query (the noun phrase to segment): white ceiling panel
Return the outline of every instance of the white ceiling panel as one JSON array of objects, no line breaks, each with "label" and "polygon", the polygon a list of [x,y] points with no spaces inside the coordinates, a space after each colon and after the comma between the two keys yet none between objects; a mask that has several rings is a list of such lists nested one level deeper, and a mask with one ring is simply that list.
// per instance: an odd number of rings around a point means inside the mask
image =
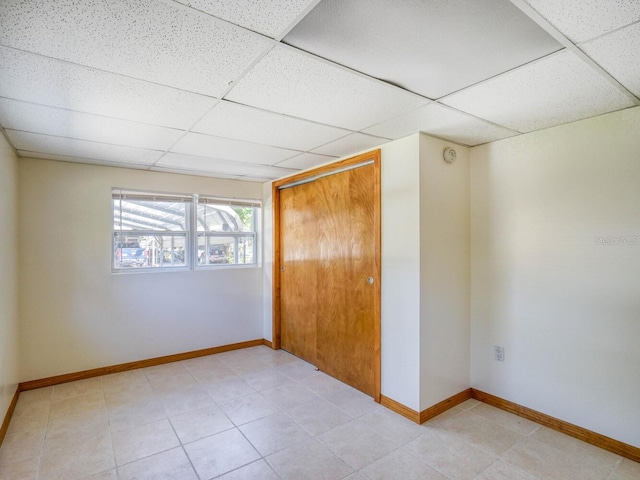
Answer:
[{"label": "white ceiling panel", "polygon": [[200,156],[218,158],[228,160],[251,163],[266,165],[271,165],[278,162],[296,155],[301,152],[224,138],[195,133],[189,133],[172,148],[172,152]]},{"label": "white ceiling panel", "polygon": [[68,110],[0,98],[0,124],[5,128],[92,141],[157,150],[167,150],[183,135],[184,131],[88,114],[75,112]]},{"label": "white ceiling panel", "polygon": [[[634,94],[640,97],[640,22],[633,25],[617,31],[581,45],[580,48],[609,73]],[[640,9],[640,2],[638,3]]]},{"label": "white ceiling panel", "polygon": [[365,129],[366,133],[397,139],[419,131],[465,145],[472,146],[513,136],[519,133],[509,129],[492,124],[452,109],[434,103],[421,108],[375,126]]},{"label": "white ceiling panel", "polygon": [[331,162],[337,159],[338,157],[309,153],[304,153],[281,162],[273,166],[296,169],[307,169]]},{"label": "white ceiling panel", "polygon": [[286,148],[301,150],[309,150],[349,134],[351,131],[328,126],[225,101],[221,101],[194,127],[192,131],[223,137]]},{"label": "white ceiling panel", "polygon": [[271,37],[275,38],[300,16],[311,5],[315,4],[318,0],[273,0],[267,1],[245,0],[225,0],[212,2],[211,0],[176,0],[181,3],[223,19],[235,24]]},{"label": "white ceiling panel", "polygon": [[379,0],[372,5],[371,0],[323,0],[283,39],[288,44],[433,99],[443,96],[561,49],[561,45],[520,10],[507,0],[485,0],[481,1],[459,0]]},{"label": "white ceiling panel", "polygon": [[284,46],[277,46],[250,70],[247,74],[231,91],[226,98],[236,102],[344,128],[355,130],[359,130],[424,105],[427,101],[402,90],[378,82]]},{"label": "white ceiling panel", "polygon": [[3,47],[0,46],[0,96],[74,110],[164,126],[184,129],[188,128],[210,108],[217,100],[212,98],[113,74]]},{"label": "white ceiling panel", "polygon": [[123,162],[85,158],[80,158],[67,155],[60,155],[37,152],[34,152],[22,150],[16,150],[21,157],[29,158],[33,158],[47,160],[60,161],[72,163],[77,163],[98,165],[107,166],[113,166],[123,168],[145,170],[149,170],[149,165],[143,164]]},{"label": "white ceiling panel", "polygon": [[255,177],[263,179],[271,180],[285,177],[296,173],[300,170],[294,169],[284,168],[272,166],[264,166],[256,165],[252,167],[252,168],[248,175],[248,176]]},{"label": "white ceiling panel", "polygon": [[521,132],[527,132],[549,127],[625,108],[632,105],[631,100],[608,81],[570,52],[564,51],[507,73],[447,97],[442,102],[460,110]]},{"label": "white ceiling panel", "polygon": [[31,133],[12,130],[6,130],[7,135],[17,150],[45,153],[69,157],[73,157],[112,162],[131,164],[149,165],[153,163],[163,154],[159,151],[101,143]]},{"label": "white ceiling panel", "polygon": [[635,0],[524,0],[554,26],[575,43],[585,41],[640,20],[640,2]]},{"label": "white ceiling panel", "polygon": [[266,38],[230,24],[188,9],[179,8],[153,0],[72,0],[63,2],[56,0],[40,0],[36,2],[14,1],[0,2],[0,44],[101,69],[213,96],[220,96],[228,87],[229,82],[235,80],[272,42]]},{"label": "white ceiling panel", "polygon": [[254,165],[238,162],[207,157],[168,153],[157,162],[154,167],[170,168],[184,170],[231,175],[245,175],[251,172]]},{"label": "white ceiling panel", "polygon": [[389,139],[360,133],[354,133],[318,148],[312,152],[325,155],[329,155],[339,157],[354,154],[364,150],[379,146],[389,141]]},{"label": "white ceiling panel", "polygon": [[238,180],[244,177],[240,175],[225,174],[221,174],[213,172],[208,172],[200,170],[192,170],[179,168],[165,167],[157,167],[155,166],[148,169],[154,171],[166,173],[173,173],[187,175],[201,176],[233,180]]}]

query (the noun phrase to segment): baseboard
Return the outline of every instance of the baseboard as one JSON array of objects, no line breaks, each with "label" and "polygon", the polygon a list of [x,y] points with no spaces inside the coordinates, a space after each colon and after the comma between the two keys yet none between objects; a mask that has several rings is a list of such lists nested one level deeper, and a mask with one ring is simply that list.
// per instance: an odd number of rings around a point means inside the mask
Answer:
[{"label": "baseboard", "polygon": [[637,462],[640,462],[640,448],[630,445],[556,418],[501,398],[472,388],[471,397],[482,402],[530,420],[598,447]]},{"label": "baseboard", "polygon": [[442,401],[420,412],[414,410],[394,400],[382,395],[380,403],[391,410],[419,424],[423,423],[438,415],[463,402],[471,397],[472,389],[469,388]]},{"label": "baseboard", "polygon": [[469,388],[442,401],[420,412],[419,423],[423,423],[435,417],[472,397],[472,389]]},{"label": "baseboard", "polygon": [[19,386],[17,387],[11,402],[10,403],[1,426],[0,429],[0,447],[1,447],[4,439],[8,430],[11,419],[14,411],[16,407],[20,392]]},{"label": "baseboard", "polygon": [[111,366],[103,367],[77,372],[59,375],[20,383],[18,387],[20,391],[24,391],[49,386],[85,379],[108,374],[116,373],[163,364],[190,359],[234,350],[257,346],[265,345],[265,340],[261,339],[248,341],[176,354],[120,364]]},{"label": "baseboard", "polygon": [[262,339],[263,345],[264,345],[270,348],[274,348],[273,347],[272,341],[266,340],[268,339]]}]

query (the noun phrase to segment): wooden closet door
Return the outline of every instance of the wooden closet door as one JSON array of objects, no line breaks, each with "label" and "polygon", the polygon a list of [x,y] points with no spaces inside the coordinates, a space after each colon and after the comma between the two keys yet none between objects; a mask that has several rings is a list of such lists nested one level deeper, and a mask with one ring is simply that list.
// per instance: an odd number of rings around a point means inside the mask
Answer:
[{"label": "wooden closet door", "polygon": [[305,184],[290,188],[280,190],[280,234],[281,270],[280,277],[281,299],[281,345],[283,349],[315,365],[317,346],[316,336],[317,326],[316,316],[317,312],[317,250],[316,245],[317,227],[314,196],[315,192],[312,184]]},{"label": "wooden closet door", "polygon": [[375,333],[377,285],[367,282],[370,276],[374,282],[379,282],[376,266],[375,191],[373,185],[374,165],[367,165],[318,179],[313,182],[280,190],[280,323],[282,348],[314,364],[322,371],[370,395],[375,396]]}]

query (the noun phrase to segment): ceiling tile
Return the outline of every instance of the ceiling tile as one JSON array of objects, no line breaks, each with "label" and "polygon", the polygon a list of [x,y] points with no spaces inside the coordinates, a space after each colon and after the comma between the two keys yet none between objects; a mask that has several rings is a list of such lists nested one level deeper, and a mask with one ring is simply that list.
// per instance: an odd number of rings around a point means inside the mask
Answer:
[{"label": "ceiling tile", "polygon": [[389,141],[389,139],[360,133],[354,133],[347,136],[318,148],[312,152],[326,155],[330,155],[338,157],[355,154],[363,150],[379,146]]},{"label": "ceiling tile", "polygon": [[194,127],[192,131],[223,137],[286,148],[301,150],[310,150],[318,146],[347,135],[350,131],[311,122],[226,101],[221,101]]},{"label": "ceiling tile", "polygon": [[73,157],[119,163],[148,165],[154,163],[163,153],[159,151],[101,143],[24,132],[7,129],[6,134],[17,150],[44,153],[69,157]]},{"label": "ceiling tile", "polygon": [[295,157],[280,162],[273,166],[296,169],[307,169],[331,162],[337,159],[338,157],[309,153],[303,153]]},{"label": "ceiling tile", "polygon": [[531,0],[524,0],[562,33],[575,43],[587,40],[640,20],[640,3],[636,0]]},{"label": "ceiling tile", "polygon": [[7,48],[0,46],[0,96],[74,110],[129,120],[177,128],[187,129],[215,103],[216,99],[109,73]]},{"label": "ceiling tile", "polygon": [[630,99],[571,52],[564,51],[507,73],[447,97],[441,102],[462,111],[521,132],[527,132],[549,127],[629,107],[633,104]]},{"label": "ceiling tile", "polygon": [[640,98],[640,22],[630,26],[581,45],[580,48],[609,73],[632,92]]},{"label": "ceiling tile", "polygon": [[66,162],[97,165],[122,167],[130,169],[136,169],[147,170],[150,166],[147,164],[133,163],[94,159],[77,157],[66,155],[60,155],[37,152],[33,152],[24,150],[17,150],[18,154],[22,157]]},{"label": "ceiling tile", "polygon": [[1,98],[0,99],[0,124],[5,128],[92,141],[127,146],[159,150],[169,149],[185,132],[181,130],[172,129],[88,114]]},{"label": "ceiling tile", "polygon": [[420,131],[461,144],[472,146],[513,136],[519,133],[487,122],[444,106],[433,103],[421,108],[375,126],[366,129],[365,133],[397,139]]},{"label": "ceiling tile", "polygon": [[229,82],[235,80],[272,42],[264,37],[189,9],[180,8],[154,0],[110,0],[76,1],[40,0],[36,2],[0,2],[0,44],[129,76],[204,94],[219,96],[228,88]]},{"label": "ceiling tile", "polygon": [[290,150],[224,138],[195,133],[189,133],[184,137],[172,148],[172,152],[200,156],[217,158],[236,161],[266,165],[270,165],[291,157],[297,155],[298,151]]},{"label": "ceiling tile", "polygon": [[168,168],[192,171],[231,175],[245,175],[251,172],[254,165],[238,162],[207,157],[169,153],[164,156],[156,163],[155,167]]},{"label": "ceiling tile", "polygon": [[284,38],[285,42],[303,50],[425,96],[435,99],[544,56],[562,48],[558,42],[520,10],[507,0],[486,0],[480,1],[458,0],[377,0],[373,8],[370,0],[323,0]]},{"label": "ceiling tile", "polygon": [[316,0],[271,0],[267,2],[251,0],[225,0],[212,2],[211,0],[176,0],[181,3],[223,19],[235,24],[274,38],[287,28],[312,4],[317,3]]},{"label": "ceiling tile", "polygon": [[223,174],[218,174],[220,173],[202,171],[168,167],[159,167],[155,166],[148,169],[151,171],[154,171],[168,173],[173,173],[187,175],[203,176],[208,177],[233,180],[238,180],[245,177],[239,175]]},{"label": "ceiling tile", "polygon": [[275,48],[251,69],[226,97],[233,101],[326,124],[354,130],[359,130],[423,105],[427,102],[412,94],[365,77],[285,46],[280,45]]},{"label": "ceiling tile", "polygon": [[296,169],[283,168],[272,166],[266,166],[254,165],[248,175],[250,176],[269,180],[281,178],[297,173],[300,170]]}]

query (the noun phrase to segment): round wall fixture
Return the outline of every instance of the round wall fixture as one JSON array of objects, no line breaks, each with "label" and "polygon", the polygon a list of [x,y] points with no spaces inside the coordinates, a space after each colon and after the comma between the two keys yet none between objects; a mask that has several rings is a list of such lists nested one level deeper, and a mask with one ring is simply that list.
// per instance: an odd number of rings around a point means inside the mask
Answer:
[{"label": "round wall fixture", "polygon": [[444,160],[448,163],[453,163],[455,160],[457,156],[456,150],[450,147],[446,147],[443,153],[443,156]]}]

